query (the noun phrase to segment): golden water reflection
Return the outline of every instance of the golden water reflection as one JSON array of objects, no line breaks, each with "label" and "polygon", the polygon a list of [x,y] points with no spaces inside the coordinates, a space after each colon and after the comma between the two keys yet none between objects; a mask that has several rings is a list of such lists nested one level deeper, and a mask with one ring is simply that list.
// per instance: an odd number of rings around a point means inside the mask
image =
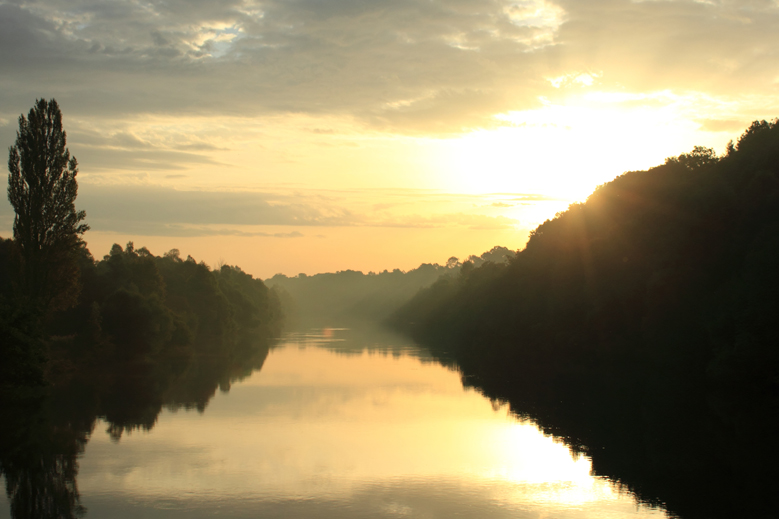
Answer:
[{"label": "golden water reflection", "polygon": [[572,456],[567,447],[541,434],[532,423],[522,423],[472,389],[463,389],[458,373],[426,359],[423,353],[404,343],[394,348],[355,349],[347,343],[338,348],[344,329],[293,337],[270,352],[262,370],[213,399],[204,413],[164,411],[151,432],[133,432],[115,443],[103,432],[107,425],[99,421],[80,464],[79,487],[90,517],[202,517],[218,514],[225,517],[561,517],[662,517],[663,512],[637,505],[631,496],[617,491],[610,482],[590,476],[590,459]]}]

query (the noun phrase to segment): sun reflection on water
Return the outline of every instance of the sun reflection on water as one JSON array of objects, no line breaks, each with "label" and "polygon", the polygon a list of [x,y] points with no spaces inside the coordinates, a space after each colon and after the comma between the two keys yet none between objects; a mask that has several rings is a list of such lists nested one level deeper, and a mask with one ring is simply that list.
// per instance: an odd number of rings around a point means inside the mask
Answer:
[{"label": "sun reflection on water", "polygon": [[534,424],[510,415],[506,406],[495,405],[473,389],[463,389],[458,373],[428,360],[420,350],[412,355],[412,345],[394,344],[400,355],[383,350],[353,349],[344,330],[330,329],[299,336],[271,351],[262,369],[224,394],[217,395],[203,414],[164,412],[152,432],[125,436],[118,445],[99,432],[106,426],[99,423],[83,459],[79,485],[86,504],[119,495],[150,508],[192,506],[191,500],[198,501],[197,510],[232,510],[227,516],[243,517],[247,510],[277,510],[280,516],[304,517],[306,507],[318,502],[316,517],[357,517],[449,517],[441,511],[451,508],[462,517],[535,517],[567,510],[574,517],[647,517],[660,512],[636,506],[631,496],[614,489],[609,482],[590,476],[591,464],[586,456],[573,456],[565,446],[540,432]]}]

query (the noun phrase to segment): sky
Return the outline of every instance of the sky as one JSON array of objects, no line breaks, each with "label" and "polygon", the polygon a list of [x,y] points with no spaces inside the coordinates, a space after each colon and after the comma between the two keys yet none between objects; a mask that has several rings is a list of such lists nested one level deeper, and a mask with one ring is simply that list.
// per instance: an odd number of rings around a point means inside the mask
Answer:
[{"label": "sky", "polygon": [[[52,0],[48,1],[0,0],[0,145],[12,146],[20,114],[26,114],[37,98],[56,99],[62,109],[69,150],[80,161],[78,209],[85,209],[91,230],[84,236],[95,258],[103,257],[114,243],[133,242],[159,255],[174,248],[210,265],[235,264],[257,277],[343,270],[383,271],[483,253],[497,244],[520,250],[532,228],[625,171],[649,168],[701,144],[721,153],[752,121],[779,116],[779,2],[774,0],[648,1],[610,0],[164,0]],[[13,209],[7,201],[0,202],[0,236],[12,236]]]}]

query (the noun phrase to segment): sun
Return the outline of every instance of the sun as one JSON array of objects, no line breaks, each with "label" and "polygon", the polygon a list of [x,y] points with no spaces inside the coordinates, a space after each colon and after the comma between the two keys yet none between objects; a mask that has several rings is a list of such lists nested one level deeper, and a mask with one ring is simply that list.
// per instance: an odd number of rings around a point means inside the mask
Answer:
[{"label": "sun", "polygon": [[663,109],[641,104],[619,95],[601,92],[560,105],[548,104],[537,109],[496,115],[495,119],[501,123],[496,128],[475,130],[459,137],[443,141],[438,150],[438,166],[443,172],[441,176],[448,189],[473,194],[496,193],[536,193],[572,200],[583,200],[598,186],[627,171],[644,169],[664,163],[665,158],[687,151],[697,144],[724,147],[727,137],[703,132],[673,105]]}]

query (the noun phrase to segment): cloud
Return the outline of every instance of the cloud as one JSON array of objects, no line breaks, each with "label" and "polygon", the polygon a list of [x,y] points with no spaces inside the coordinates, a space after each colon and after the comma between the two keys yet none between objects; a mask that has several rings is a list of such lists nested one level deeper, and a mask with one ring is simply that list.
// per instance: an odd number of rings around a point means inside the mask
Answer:
[{"label": "cloud", "polygon": [[[440,228],[451,227],[491,230],[514,228],[519,222],[514,218],[451,211],[461,207],[472,207],[477,196],[401,190],[393,194],[399,203],[376,207],[372,202],[377,193],[373,191],[325,194],[305,191],[266,192],[188,191],[149,185],[98,185],[81,182],[76,208],[86,210],[87,220],[93,231],[152,236],[213,236],[218,235],[252,237],[295,238],[304,236],[301,230],[312,227]],[[0,204],[0,219],[12,220],[13,212],[9,204]],[[428,213],[408,213],[416,208],[428,208]],[[279,227],[292,228],[288,231],[278,231]],[[397,212],[387,212],[392,207]],[[389,192],[385,196],[392,197],[393,193]]]},{"label": "cloud", "polygon": [[779,39],[776,29],[779,22],[779,9],[773,2],[753,2],[749,5],[739,1],[701,2],[691,0],[630,2],[619,0],[597,0],[585,2],[570,0],[559,0],[559,5],[566,11],[566,22],[561,25],[557,37],[558,46],[551,53],[563,71],[581,69],[604,71],[599,82],[634,93],[665,90],[706,92],[712,95],[742,95],[746,92],[762,92],[765,96],[773,90],[776,58],[775,52]]},{"label": "cloud", "polygon": [[123,170],[150,171],[183,170],[194,164],[205,164],[223,167],[229,167],[205,155],[161,149],[139,150],[127,150],[79,146],[78,160],[80,164],[87,164],[90,173],[95,172]]},{"label": "cloud", "polygon": [[[102,3],[83,0],[0,2],[0,70],[3,79],[0,105],[27,107],[34,96],[56,97],[69,111],[93,117],[145,114],[213,114],[243,116],[291,113],[348,115],[365,124],[393,132],[436,134],[501,124],[491,115],[537,107],[540,97],[566,96],[568,90],[591,86],[627,92],[694,91],[733,97],[747,92],[770,100],[775,94],[779,15],[776,3],[724,0],[719,2],[599,0],[527,0],[520,3],[500,0],[362,1],[270,0],[266,1]],[[757,110],[759,98],[750,105]]]},{"label": "cloud", "polygon": [[[391,3],[372,1],[269,1],[255,6],[242,2],[175,4],[164,2],[103,4],[78,0],[27,2],[21,5],[0,4],[0,17],[12,30],[3,37],[0,61],[9,90],[6,94],[25,107],[29,102],[31,78],[44,95],[56,94],[61,104],[82,114],[103,115],[150,113],[252,115],[291,112],[350,114],[381,127],[414,129],[418,125],[445,128],[490,123],[489,115],[504,106],[505,92],[499,84],[527,73],[530,51],[551,38],[556,24],[531,13],[512,12],[510,3],[492,0],[418,2],[406,0]],[[543,11],[548,3],[532,0],[526,3]]]},{"label": "cloud", "polygon": [[473,230],[489,230],[510,229],[519,224],[518,220],[502,216],[490,216],[477,214],[451,213],[430,216],[412,215],[405,215],[387,219],[365,221],[364,225],[379,227],[431,228],[461,226]]},{"label": "cloud", "polygon": [[507,200],[511,201],[526,202],[535,202],[558,201],[566,201],[560,198],[547,195],[539,194],[521,194],[510,196]]},{"label": "cloud", "polygon": [[698,121],[702,130],[712,132],[727,132],[732,133],[740,131],[749,126],[749,124],[743,121],[735,120],[704,119],[703,119]]},{"label": "cloud", "polygon": [[102,231],[128,235],[176,237],[192,237],[227,236],[257,238],[298,238],[306,236],[298,231],[272,233],[268,232],[231,228],[208,226],[199,226],[150,222],[127,221],[94,219],[89,221],[94,229]]},{"label": "cloud", "polygon": [[354,223],[354,216],[347,210],[333,205],[317,204],[307,199],[300,199],[294,196],[251,192],[183,191],[144,185],[132,186],[106,186],[82,184],[79,193],[79,208],[86,210],[90,223],[95,230],[119,230],[126,227],[130,222],[149,232],[192,232],[205,232],[204,226],[259,226],[263,225],[286,226],[333,226],[350,225]]}]

